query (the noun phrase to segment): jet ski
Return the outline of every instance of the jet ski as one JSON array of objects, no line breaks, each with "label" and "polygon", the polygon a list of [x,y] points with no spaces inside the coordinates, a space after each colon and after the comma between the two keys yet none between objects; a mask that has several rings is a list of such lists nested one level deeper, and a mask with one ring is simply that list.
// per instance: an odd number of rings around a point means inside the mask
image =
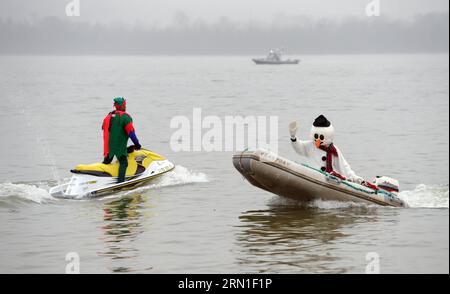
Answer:
[{"label": "jet ski", "polygon": [[232,159],[234,167],[253,185],[259,188],[283,197],[290,198],[302,202],[308,202],[316,200],[352,202],[371,204],[377,204],[382,206],[403,207],[407,207],[407,203],[398,197],[398,181],[394,179],[384,176],[378,177],[371,183],[359,184],[345,180],[331,174],[305,164],[297,163],[277,155],[277,154],[261,149],[254,151],[245,151],[234,154]]},{"label": "jet ski", "polygon": [[110,164],[97,163],[85,165],[81,164],[77,166],[71,171],[73,175],[68,183],[52,187],[49,191],[50,195],[54,197],[69,198],[74,198],[82,196],[90,196],[95,197],[123,190],[131,189],[149,182],[165,173],[170,171],[176,166],[161,155],[145,149],[134,150],[134,145],[128,148],[128,168],[127,166],[125,181],[121,183],[117,183],[119,170],[119,163],[117,160]]}]

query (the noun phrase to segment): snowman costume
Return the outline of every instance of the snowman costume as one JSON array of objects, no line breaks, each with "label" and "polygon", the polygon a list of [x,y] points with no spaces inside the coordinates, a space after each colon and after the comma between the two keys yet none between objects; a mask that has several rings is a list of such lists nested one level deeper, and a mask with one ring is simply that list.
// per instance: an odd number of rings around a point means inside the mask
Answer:
[{"label": "snowman costume", "polygon": [[296,134],[298,129],[298,123],[295,121],[290,123],[289,127],[292,145],[297,154],[302,155],[302,162],[313,167],[340,177],[342,179],[346,179],[358,183],[363,183],[364,180],[353,171],[340,150],[333,144],[334,134],[334,129],[331,123],[322,114],[316,118],[311,129],[311,140],[303,141],[296,138]]}]

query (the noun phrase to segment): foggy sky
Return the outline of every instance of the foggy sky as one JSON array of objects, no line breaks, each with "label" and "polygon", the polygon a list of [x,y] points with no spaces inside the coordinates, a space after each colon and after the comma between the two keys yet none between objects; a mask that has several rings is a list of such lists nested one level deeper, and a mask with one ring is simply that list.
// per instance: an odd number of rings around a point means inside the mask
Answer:
[{"label": "foggy sky", "polygon": [[[149,24],[153,26],[169,26],[175,13],[183,12],[191,19],[200,19],[206,22],[215,21],[221,17],[225,17],[235,22],[245,22],[249,21],[264,22],[270,22],[275,18],[280,18],[286,16],[307,16],[311,18],[329,18],[333,19],[350,17],[365,17],[365,7],[371,0],[224,0],[80,0],[81,8],[81,16],[70,21],[99,22],[104,24],[113,23],[130,23]],[[72,0],[0,0],[0,18],[5,19],[35,21],[49,16],[67,18],[65,14],[65,6]],[[449,0],[380,0],[382,16],[395,19],[402,18],[410,18],[418,14],[426,14],[434,12],[448,12]]]},{"label": "foggy sky", "polygon": [[369,17],[365,16],[365,5],[372,0],[280,0],[271,2],[259,0],[155,0],[151,1],[137,0],[81,0],[81,17],[69,17],[65,15],[65,6],[71,0],[42,0],[36,1],[14,0],[0,0],[0,54],[250,54],[263,53],[273,47],[284,47],[291,54],[375,53],[398,53],[449,52],[449,17],[447,0],[381,0],[381,17]]}]

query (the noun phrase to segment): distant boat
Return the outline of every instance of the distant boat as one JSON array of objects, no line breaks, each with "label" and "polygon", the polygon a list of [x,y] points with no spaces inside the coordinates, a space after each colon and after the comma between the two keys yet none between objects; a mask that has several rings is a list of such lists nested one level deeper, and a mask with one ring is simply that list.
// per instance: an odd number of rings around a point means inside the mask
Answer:
[{"label": "distant boat", "polygon": [[252,59],[255,64],[271,64],[275,65],[280,64],[298,64],[300,60],[298,59],[290,59],[282,60],[281,56],[282,54],[281,50],[277,49],[275,50],[270,50],[269,54],[264,58],[256,58]]}]

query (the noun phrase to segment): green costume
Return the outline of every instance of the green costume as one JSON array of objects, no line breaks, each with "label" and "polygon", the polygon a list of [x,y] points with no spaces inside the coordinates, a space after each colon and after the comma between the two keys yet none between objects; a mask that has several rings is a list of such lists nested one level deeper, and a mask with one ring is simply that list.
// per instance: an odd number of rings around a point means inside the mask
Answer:
[{"label": "green costume", "polygon": [[121,156],[127,156],[127,145],[129,134],[126,128],[130,123],[132,127],[132,119],[127,113],[118,111],[113,111],[111,114],[110,125],[108,147],[109,145],[108,151],[108,155],[111,157],[115,156],[118,158]]},{"label": "green costume", "polygon": [[[110,164],[115,156],[119,160],[120,164],[118,182],[124,182],[126,169],[128,165],[127,158],[128,157],[127,150],[127,146],[128,138],[132,135],[133,139],[135,138],[134,129],[131,116],[124,111],[116,110],[108,114],[103,121],[104,149],[104,164]],[[118,108],[127,104],[124,98],[119,97],[114,99],[114,105]]]}]

